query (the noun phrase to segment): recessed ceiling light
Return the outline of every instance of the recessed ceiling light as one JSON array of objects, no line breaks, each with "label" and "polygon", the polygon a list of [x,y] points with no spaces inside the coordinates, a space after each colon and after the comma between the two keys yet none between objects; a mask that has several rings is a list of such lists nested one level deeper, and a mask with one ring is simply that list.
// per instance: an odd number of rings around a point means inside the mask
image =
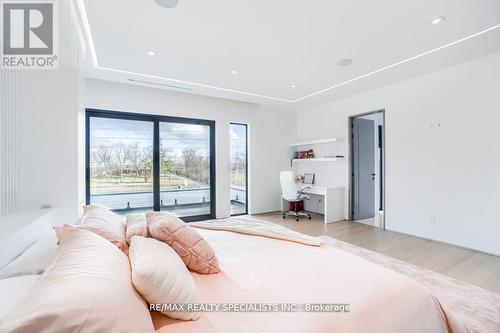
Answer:
[{"label": "recessed ceiling light", "polygon": [[150,56],[155,56],[156,54],[156,52],[154,51],[149,51],[146,53]]},{"label": "recessed ceiling light", "polygon": [[239,72],[236,70],[232,70],[231,73],[233,75],[237,75]]},{"label": "recessed ceiling light", "polygon": [[291,86],[292,88],[296,88],[299,86],[296,84],[292,84]]},{"label": "recessed ceiling light", "polygon": [[443,16],[438,16],[440,17],[433,18],[430,22],[431,25],[436,25],[445,21],[447,19]]},{"label": "recessed ceiling light", "polygon": [[166,8],[173,8],[177,6],[178,2],[178,0],[153,0],[160,6]]},{"label": "recessed ceiling light", "polygon": [[348,58],[344,59],[343,59],[339,61],[338,61],[337,65],[343,67],[351,65],[353,63],[353,59],[349,59]]}]

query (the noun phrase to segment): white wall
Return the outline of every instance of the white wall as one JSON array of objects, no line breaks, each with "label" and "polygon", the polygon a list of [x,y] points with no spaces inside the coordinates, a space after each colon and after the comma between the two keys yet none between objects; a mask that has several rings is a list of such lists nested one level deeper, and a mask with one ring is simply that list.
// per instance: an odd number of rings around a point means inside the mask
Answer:
[{"label": "white wall", "polygon": [[[309,110],[303,110],[297,114],[297,140],[304,140],[335,136],[348,137],[348,116],[382,109],[386,109],[386,225],[387,229],[455,244],[500,255],[500,222],[500,179],[499,175],[500,167],[500,133],[498,125],[500,121],[500,52],[490,56],[379,89],[344,99]],[[348,162],[332,164],[323,175],[321,181],[332,185],[348,185]],[[348,141],[339,144],[338,151],[348,155]],[[442,122],[442,129],[431,128],[437,122]]]},{"label": "white wall", "polygon": [[21,71],[5,70],[1,69],[0,72],[0,216],[9,214],[19,208],[19,192],[18,190],[20,177],[18,168],[21,160],[20,151],[20,145],[21,137],[20,108],[21,92],[20,85]]},{"label": "white wall", "polygon": [[207,97],[178,93],[159,89],[88,79],[86,83],[86,107],[91,108],[108,110],[195,118],[212,120],[216,120],[216,214],[217,218],[229,217],[230,213],[230,167],[229,162],[230,130],[229,126],[230,122],[239,122],[249,124],[249,187],[250,191],[249,212],[254,214],[271,211],[279,210],[280,204],[279,171],[288,168],[289,152],[287,148],[294,136],[295,123],[293,114],[280,112],[252,104]]},{"label": "white wall", "polygon": [[68,218],[67,222],[72,222],[71,218],[76,217],[81,196],[78,184],[81,174],[78,163],[78,115],[83,112],[79,107],[79,94],[81,90],[81,76],[79,70],[79,62],[83,52],[76,24],[73,18],[74,9],[68,0],[60,0],[59,5],[60,11],[59,68],[52,70],[2,70],[2,80],[1,99],[9,101],[1,111],[3,119],[2,127],[10,128],[2,142],[2,153],[7,152],[10,158],[8,168],[0,167],[0,176],[11,184],[16,184],[5,191],[1,191],[1,202],[7,202],[11,207],[3,213],[10,213],[17,210],[37,209],[43,205],[50,205],[59,209],[56,213],[61,212],[61,217]]}]

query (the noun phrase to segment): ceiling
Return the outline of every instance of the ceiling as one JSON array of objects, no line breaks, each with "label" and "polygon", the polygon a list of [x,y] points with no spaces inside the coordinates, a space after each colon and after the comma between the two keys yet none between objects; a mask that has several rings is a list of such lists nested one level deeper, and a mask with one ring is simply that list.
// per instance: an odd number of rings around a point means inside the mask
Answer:
[{"label": "ceiling", "polygon": [[[406,79],[500,51],[500,0],[381,0],[377,1],[355,0],[267,0],[247,1],[225,0],[206,1],[180,0],[177,7],[170,9],[160,7],[152,0],[138,2],[130,0],[77,0],[91,54],[86,72],[89,77],[225,98],[292,109],[308,107]],[[354,59],[352,64],[344,67],[338,66],[339,59]],[[433,26],[430,22],[439,15],[445,17],[444,21]],[[149,51],[155,51],[154,56],[147,55]]]}]

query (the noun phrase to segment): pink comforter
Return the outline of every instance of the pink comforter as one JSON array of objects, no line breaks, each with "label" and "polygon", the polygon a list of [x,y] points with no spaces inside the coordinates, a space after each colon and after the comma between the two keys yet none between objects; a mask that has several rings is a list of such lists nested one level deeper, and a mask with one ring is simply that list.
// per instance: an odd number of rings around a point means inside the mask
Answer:
[{"label": "pink comforter", "polygon": [[449,322],[437,301],[426,288],[406,277],[330,246],[314,247],[281,240],[239,234],[230,232],[197,229],[210,243],[219,259],[221,273],[209,275],[193,274],[200,303],[349,303],[352,310],[348,313],[202,313],[200,320],[184,322],[170,319],[159,313],[152,313],[156,331],[161,333],[224,332],[234,333],[269,332],[290,332],[311,333],[316,332],[411,333],[468,332],[461,324]]}]

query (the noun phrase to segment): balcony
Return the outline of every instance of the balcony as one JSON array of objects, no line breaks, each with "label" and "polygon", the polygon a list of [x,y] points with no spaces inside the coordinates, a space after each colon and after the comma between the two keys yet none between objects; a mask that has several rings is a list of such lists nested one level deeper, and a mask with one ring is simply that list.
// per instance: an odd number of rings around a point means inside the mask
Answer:
[{"label": "balcony", "polygon": [[[161,210],[171,212],[180,217],[204,215],[210,214],[210,189],[208,188],[182,189],[174,189],[164,190],[160,192],[160,202]],[[91,196],[91,203],[107,207],[120,214],[124,214],[141,212],[145,212],[153,210],[153,192],[120,192],[122,193],[96,194]],[[231,210],[232,214],[244,214],[246,211],[246,192],[244,188],[236,186],[231,186]]]}]

